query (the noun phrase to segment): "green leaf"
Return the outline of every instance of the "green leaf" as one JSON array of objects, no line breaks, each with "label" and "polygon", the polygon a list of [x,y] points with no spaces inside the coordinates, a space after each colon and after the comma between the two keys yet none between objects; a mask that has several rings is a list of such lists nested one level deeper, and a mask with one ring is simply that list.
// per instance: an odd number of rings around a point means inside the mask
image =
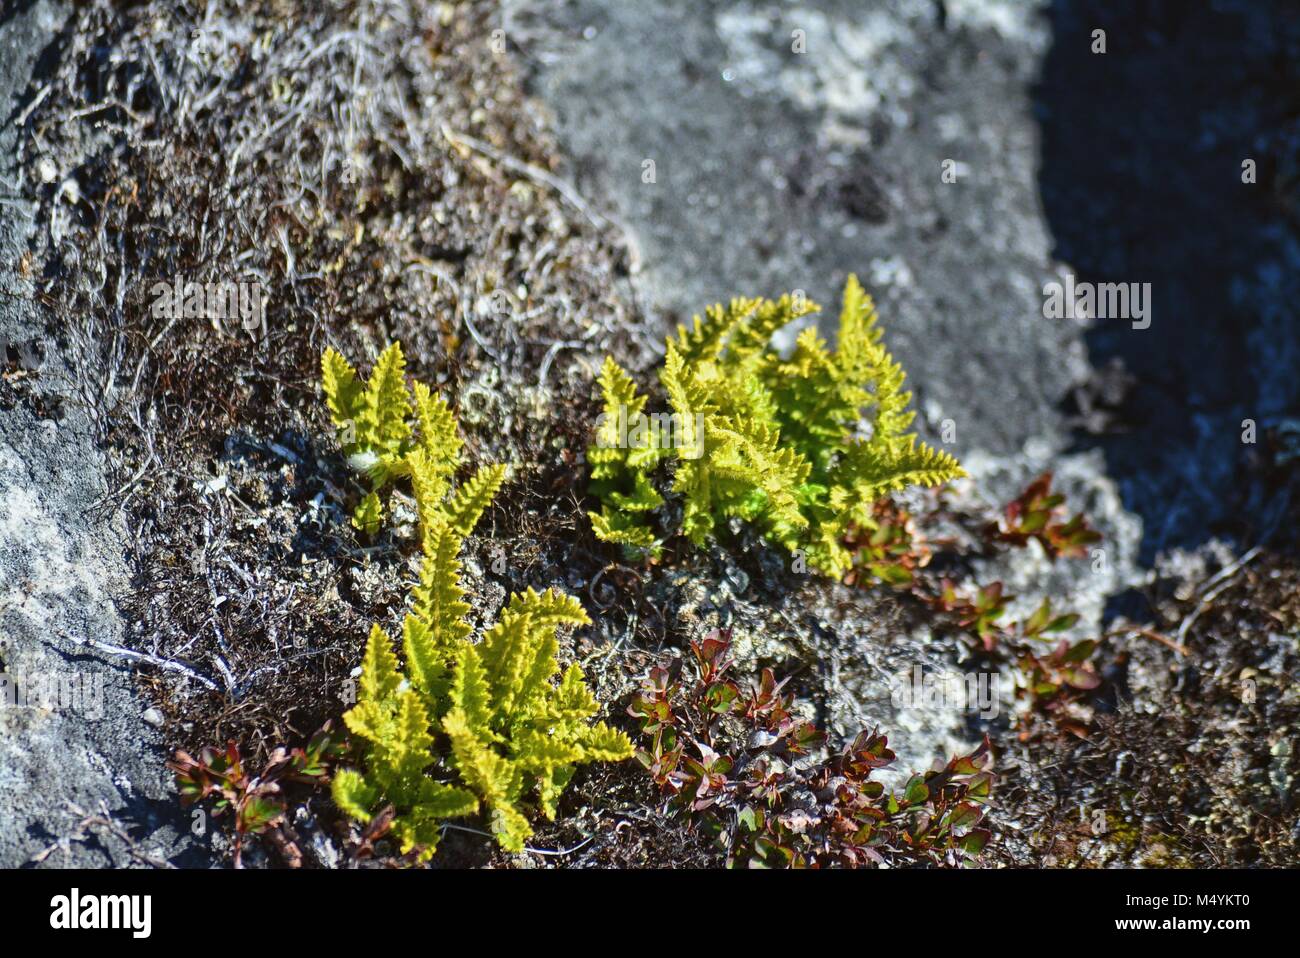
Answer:
[{"label": "green leaf", "polygon": [[354,527],[371,537],[377,534],[381,524],[383,512],[383,507],[378,495],[372,491],[363,498],[354,513],[352,520]]},{"label": "green leaf", "polygon": [[930,789],[919,776],[913,776],[908,782],[905,789],[904,800],[910,805],[917,805],[926,802],[930,796]]},{"label": "green leaf", "polygon": [[376,624],[372,626],[362,664],[358,701],[362,703],[370,702],[381,703],[394,694],[401,681],[391,640],[384,630]]},{"label": "green leaf", "polygon": [[[595,442],[588,450],[592,492],[602,507],[588,514],[597,538],[623,546],[631,558],[659,557],[658,516],[667,511],[666,481],[680,504],[680,535],[701,547],[734,518],[756,524],[768,542],[802,552],[809,565],[830,576],[844,575],[855,559],[843,543],[853,526],[867,527],[879,499],[910,486],[933,486],[966,474],[954,457],[921,443],[909,428],[914,417],[902,369],[884,347],[872,302],[852,275],[845,288],[837,352],[833,356],[813,325],[800,332],[791,358],[785,360],[770,347],[773,332],[818,308],[802,297],[733,300],[729,306],[716,305],[668,341],[659,380],[680,441],[670,449],[631,439],[630,419],[661,416],[646,412],[647,398],[637,394],[630,376],[608,358],[598,379],[605,406]],[[906,542],[889,555],[901,561],[875,564],[876,576],[900,589],[911,583]],[[672,459],[672,472],[661,473],[657,467],[664,458]]]},{"label": "green leaf", "polygon": [[359,419],[365,424],[366,446],[395,456],[403,451],[403,445],[411,433],[409,419],[412,409],[405,382],[405,359],[399,342],[393,342],[379,356],[365,389],[363,414]]},{"label": "green leaf", "polygon": [[461,537],[467,536],[472,532],[482,513],[492,501],[506,477],[507,467],[501,464],[495,464],[483,468],[457,491],[446,510],[448,524]]},{"label": "green leaf", "polygon": [[355,371],[343,356],[332,348],[327,348],[322,356],[322,387],[335,427],[342,429],[354,425],[359,415],[362,389]]},{"label": "green leaf", "polygon": [[379,792],[361,773],[350,769],[344,769],[335,773],[331,785],[332,797],[341,810],[354,819],[367,824],[371,819],[370,810],[379,799]]}]

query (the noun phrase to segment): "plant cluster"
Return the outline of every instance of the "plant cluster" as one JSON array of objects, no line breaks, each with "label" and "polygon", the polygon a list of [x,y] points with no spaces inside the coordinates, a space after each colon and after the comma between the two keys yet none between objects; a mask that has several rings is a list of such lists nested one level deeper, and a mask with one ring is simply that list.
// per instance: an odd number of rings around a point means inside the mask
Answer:
[{"label": "plant cluster", "polygon": [[[936,593],[917,588],[912,591],[955,627],[975,635],[983,652],[1012,659],[1024,678],[1016,694],[1078,735],[1086,734],[1086,726],[1071,717],[1072,705],[1101,684],[1092,657],[1101,643],[1097,640],[1068,641],[1057,636],[1077,624],[1078,614],[1056,611],[1047,597],[1024,622],[1003,622],[1006,610],[1014,596],[1005,594],[1000,580],[978,587],[969,595],[960,594],[951,579],[941,579]],[[1019,496],[1005,507],[1002,520],[984,526],[986,544],[1023,548],[1036,539],[1051,558],[1083,558],[1088,546],[1102,539],[1080,513],[1061,523],[1065,496],[1051,492],[1051,472],[1036,478]]]},{"label": "plant cluster", "polygon": [[813,326],[800,333],[791,356],[785,359],[769,345],[772,335],[787,324],[820,309],[814,303],[787,295],[778,300],[740,298],[712,307],[668,341],[660,378],[670,411],[646,415],[648,396],[639,394],[630,376],[608,357],[599,377],[604,409],[589,453],[593,493],[601,500],[601,511],[589,514],[597,537],[636,552],[658,555],[662,541],[651,520],[666,505],[660,465],[672,463],[671,492],[681,501],[680,531],[696,547],[713,537],[720,522],[734,517],[756,524],[766,538],[805,558],[807,565],[838,579],[850,569],[854,556],[843,540],[853,528],[876,529],[874,506],[881,497],[911,485],[933,486],[965,474],[953,457],[922,444],[909,428],[914,417],[902,370],[883,346],[873,303],[852,275],[844,290],[836,351],[831,353]]},{"label": "plant cluster", "polygon": [[197,759],[181,749],[167,765],[175,774],[182,805],[187,807],[212,797],[214,818],[231,811],[234,824],[234,866],[240,867],[245,835],[268,835],[292,868],[301,864],[301,852],[284,830],[286,809],[282,797],[283,783],[298,782],[318,786],[327,779],[330,764],[340,756],[342,748],[327,723],[305,746],[288,751],[281,747],[274,750],[258,774],[253,775],[245,763],[237,744],[231,740],[223,751],[205,746]]},{"label": "plant cluster", "polygon": [[917,532],[912,516],[897,504],[887,498],[874,504],[872,525],[855,528],[845,537],[844,544],[852,555],[852,568],[845,580],[849,584],[867,583],[873,580],[882,582],[896,589],[909,590],[915,585],[918,572],[928,564],[931,554],[922,536]]},{"label": "plant cluster", "polygon": [[895,761],[885,736],[863,731],[844,751],[818,762],[811,753],[825,743],[824,733],[792,712],[792,700],[770,668],[745,689],[731,677],[730,634],[722,630],[692,643],[689,667],[653,668],[629,708],[649,743],[636,754],[666,797],[668,811],[689,817],[725,848],[730,866],[769,867],[810,867],[902,862],[967,862],[983,850],[990,834],[979,827],[993,777],[987,770],[988,742],[969,755],[956,757],[944,767],[911,777],[900,793],[887,793],[882,783],[869,780],[872,772]]},{"label": "plant cluster", "polygon": [[505,465],[490,465],[463,486],[455,502],[440,505],[461,462],[462,443],[452,413],[443,399],[418,380],[409,390],[405,378],[405,359],[399,342],[394,342],[381,353],[368,380],[363,383],[345,357],[328,347],[322,356],[322,388],[349,465],[368,479],[370,489],[355,509],[352,524],[370,536],[378,531],[384,514],[380,491],[400,477],[410,477],[418,501],[444,509],[452,526],[467,536],[481,510],[490,502],[506,475]]},{"label": "plant cluster", "polygon": [[1077,514],[1064,522],[1060,521],[1065,495],[1050,492],[1053,475],[1050,471],[1042,474],[1027,487],[1022,494],[1006,506],[1001,520],[990,524],[985,531],[991,541],[1022,547],[1032,540],[1038,540],[1050,558],[1078,558],[1085,555],[1087,546],[1101,541],[1101,534],[1089,527],[1083,514]]},{"label": "plant cluster", "polygon": [[[485,810],[492,833],[504,850],[520,851],[532,830],[524,810],[531,800],[548,820],[555,816],[560,795],[581,763],[627,759],[633,750],[627,736],[602,722],[589,722],[599,709],[576,662],[558,679],[556,628],[590,623],[578,600],[553,590],[517,593],[478,643],[473,642],[460,577],[459,549],[505,477],[501,466],[488,466],[453,493],[451,487],[461,448],[454,419],[442,401],[416,383],[415,402],[421,425],[421,440],[410,448],[391,414],[365,434],[394,440],[378,457],[386,476],[395,474],[394,461],[411,477],[420,521],[423,559],[411,606],[402,624],[403,664],[399,664],[392,637],[375,623],[364,654],[356,704],[343,717],[348,729],[362,745],[362,769],[342,769],[332,779],[335,802],[362,824],[382,820],[404,853],[426,861],[436,849],[444,820]],[[341,360],[326,354],[326,366],[334,368],[332,409],[369,409],[370,400],[358,401],[355,376],[338,375]],[[383,381],[376,408],[400,409],[405,386],[391,381],[394,359],[370,378]],[[354,398],[338,402],[340,383]],[[401,355],[391,346],[384,356]]]},{"label": "plant cluster", "polygon": [[1015,596],[1003,594],[1003,584],[999,581],[978,588],[972,597],[960,596],[951,580],[943,579],[940,593],[933,601],[934,607],[949,616],[958,627],[971,630],[977,635],[985,652],[992,652],[1001,644],[1020,645],[1029,640],[1049,639],[1051,635],[1071,628],[1080,619],[1077,613],[1058,614],[1053,608],[1050,598],[1045,597],[1032,614],[1023,622],[1003,625],[1001,621],[1008,604]]},{"label": "plant cluster", "polygon": [[[1098,640],[1083,640],[1072,643],[1066,639],[1056,639],[1056,634],[1075,626],[1079,618],[1078,613],[1058,613],[1046,597],[1024,622],[1002,623],[1007,605],[1014,597],[1003,593],[1003,583],[997,582],[978,588],[972,596],[960,596],[951,580],[943,579],[940,594],[930,599],[932,606],[947,617],[957,628],[974,632],[986,653],[1005,654],[1015,661],[1025,678],[1016,694],[1027,699],[1033,707],[1052,715],[1064,715],[1064,709],[1078,697],[1077,693],[1091,691],[1101,683],[1091,659],[1099,644]],[[1056,642],[1048,652],[1042,646],[1046,642]],[[1067,721],[1067,725],[1078,731],[1080,727]]]}]

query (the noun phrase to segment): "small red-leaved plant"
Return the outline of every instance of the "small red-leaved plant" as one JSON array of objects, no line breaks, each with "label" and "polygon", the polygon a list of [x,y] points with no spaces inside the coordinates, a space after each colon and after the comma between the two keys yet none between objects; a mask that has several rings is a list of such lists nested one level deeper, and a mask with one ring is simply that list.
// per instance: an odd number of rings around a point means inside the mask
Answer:
[{"label": "small red-leaved plant", "polygon": [[1101,540],[1101,534],[1090,528],[1083,514],[1077,514],[1064,522],[1060,521],[1065,495],[1051,492],[1052,472],[1045,472],[1030,484],[1021,495],[1006,506],[1001,521],[990,524],[985,532],[991,541],[1023,547],[1032,539],[1038,540],[1050,557],[1078,558],[1086,555],[1086,547]]},{"label": "small red-leaved plant", "polygon": [[245,835],[265,835],[279,851],[290,868],[301,866],[301,854],[292,838],[283,830],[286,808],[281,796],[283,783],[294,782],[321,785],[328,779],[329,764],[342,753],[328,723],[304,747],[291,750],[276,747],[258,774],[254,775],[244,762],[238,744],[231,740],[223,750],[205,746],[197,759],[181,749],[167,765],[175,774],[182,805],[187,806],[212,798],[214,819],[232,811],[234,827],[233,864],[241,868]]},{"label": "small red-leaved plant", "polygon": [[726,848],[728,865],[756,867],[808,867],[906,863],[961,864],[980,854],[990,835],[978,827],[993,777],[984,768],[989,756],[988,739],[973,753],[953,759],[944,767],[911,777],[900,794],[888,793],[881,783],[869,780],[872,772],[895,761],[883,734],[863,732],[843,752],[815,761],[810,754],[825,744],[825,734],[792,712],[792,700],[770,668],[745,687],[731,678],[730,635],[722,630],[692,643],[690,664],[653,668],[629,708],[649,742],[636,755],[665,795],[670,813],[686,816]]}]

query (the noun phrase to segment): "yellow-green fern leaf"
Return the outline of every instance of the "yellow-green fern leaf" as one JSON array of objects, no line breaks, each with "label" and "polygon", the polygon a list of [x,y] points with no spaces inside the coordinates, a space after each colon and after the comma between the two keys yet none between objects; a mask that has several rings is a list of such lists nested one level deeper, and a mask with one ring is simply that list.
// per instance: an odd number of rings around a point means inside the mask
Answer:
[{"label": "yellow-green fern leaf", "polygon": [[551,769],[537,777],[538,789],[538,805],[544,817],[551,822],[555,819],[558,808],[558,801],[568,783],[572,778],[575,771],[574,766],[559,766]]},{"label": "yellow-green fern leaf", "polygon": [[579,743],[582,755],[581,761],[620,761],[631,757],[635,752],[633,744],[626,734],[609,726],[603,722],[598,722],[584,729],[579,739]]},{"label": "yellow-green fern leaf", "polygon": [[596,445],[601,448],[617,448],[620,443],[620,433],[626,429],[626,424],[643,411],[647,397],[638,395],[635,384],[629,375],[611,356],[606,356],[597,381],[602,390],[603,407],[601,421],[597,430]]},{"label": "yellow-green fern leaf", "polygon": [[332,348],[327,348],[322,356],[322,386],[333,423],[339,429],[354,428],[360,411],[362,388],[356,372],[343,356]]},{"label": "yellow-green fern leaf", "polygon": [[891,492],[900,490],[910,485],[933,486],[967,474],[954,457],[918,442],[915,436],[909,436],[896,448],[887,449],[882,455],[868,443],[858,443],[847,453],[841,473],[854,498],[861,503],[874,501]]},{"label": "yellow-green fern leaf", "polygon": [[358,703],[383,702],[395,693],[401,681],[391,640],[384,630],[375,623],[371,630],[362,662],[362,672],[360,677]]},{"label": "yellow-green fern leaf", "polygon": [[450,649],[435,638],[430,624],[415,614],[408,614],[403,621],[403,645],[407,672],[411,685],[431,702],[436,702],[446,691],[449,669]]},{"label": "yellow-green fern leaf", "polygon": [[372,537],[378,533],[382,521],[383,511],[383,506],[378,494],[372,491],[363,498],[354,511],[351,524],[366,535]]},{"label": "yellow-green fern leaf", "polygon": [[470,607],[463,600],[464,592],[458,580],[461,566],[457,556],[462,542],[461,537],[445,525],[436,522],[425,534],[425,557],[421,566],[420,579],[413,593],[412,614],[428,626],[428,639],[434,646],[428,654],[431,661],[441,658],[458,641],[469,635],[471,628],[463,619]]},{"label": "yellow-green fern leaf", "polygon": [[508,852],[516,853],[524,851],[526,841],[532,835],[532,830],[526,818],[513,805],[501,805],[492,807],[489,817],[489,827],[502,849]]},{"label": "yellow-green fern leaf", "polygon": [[620,545],[634,552],[645,552],[656,556],[659,552],[657,537],[650,527],[636,521],[626,514],[614,511],[599,513],[588,512],[594,533],[600,540]]},{"label": "yellow-green fern leaf", "polygon": [[515,734],[512,744],[515,762],[520,769],[536,776],[548,776],[553,769],[583,760],[584,753],[581,748],[558,737],[538,730],[525,730]]},{"label": "yellow-green fern leaf", "polygon": [[882,331],[878,328],[876,311],[872,299],[865,291],[854,274],[849,274],[843,295],[836,351],[836,363],[845,378],[852,382],[865,384],[873,379],[876,354],[872,349],[881,339]]},{"label": "yellow-green fern leaf", "polygon": [[415,848],[420,850],[415,859],[419,863],[427,862],[435,852],[441,836],[441,825],[431,817],[396,816],[390,826],[392,836],[397,843],[399,852],[404,855],[411,853]]},{"label": "yellow-green fern leaf", "polygon": [[413,800],[424,770],[431,762],[430,747],[434,741],[429,731],[430,718],[421,698],[415,690],[408,688],[398,694],[398,704],[393,738],[385,743],[385,757],[391,766],[395,787],[403,793],[402,797]]},{"label": "yellow-green fern leaf", "polygon": [[453,670],[454,674],[449,699],[451,706],[463,714],[468,727],[485,739],[494,737],[490,734],[490,723],[492,711],[487,676],[477,650],[473,645],[466,643],[461,650]]},{"label": "yellow-green fern leaf", "polygon": [[364,425],[368,443],[384,454],[399,455],[411,433],[408,419],[411,413],[411,404],[404,378],[405,360],[400,344],[395,341],[380,354],[365,388],[364,401],[364,413],[360,420]]},{"label": "yellow-green fern leaf", "polygon": [[737,325],[743,322],[764,301],[757,298],[733,298],[727,306],[717,304],[707,307],[703,318],[697,314],[693,318],[693,329],[689,332],[682,326],[678,325],[678,339],[676,347],[686,361],[693,362],[716,359],[725,346],[728,338]]},{"label": "yellow-green fern leaf", "polygon": [[455,419],[449,407],[440,395],[434,393],[423,383],[417,381],[414,385],[414,404],[420,432],[419,443],[434,471],[443,476],[451,476],[461,463],[461,451],[463,444],[459,436]]},{"label": "yellow-green fern leaf", "polygon": [[341,769],[334,773],[331,785],[332,798],[341,809],[352,818],[367,824],[372,819],[370,810],[380,799],[380,791],[360,773],[351,769]]},{"label": "yellow-green fern leaf", "polygon": [[[494,811],[512,807],[517,802],[522,786],[521,772],[509,759],[495,751],[483,737],[476,733],[462,710],[453,708],[444,717],[442,725],[451,743],[453,764],[461,778]],[[526,819],[523,828],[527,830]]]},{"label": "yellow-green fern leaf", "polygon": [[513,615],[529,613],[536,628],[553,628],[563,625],[588,625],[591,621],[581,603],[577,598],[554,589],[547,589],[540,593],[529,587],[524,592],[513,595],[507,609],[507,614]]},{"label": "yellow-green fern leaf", "polygon": [[420,815],[435,819],[441,819],[467,816],[478,810],[479,802],[477,797],[467,789],[438,782],[426,778],[421,782],[416,807],[417,811]]},{"label": "yellow-green fern leaf", "polygon": [[469,536],[482,513],[492,501],[507,476],[507,467],[502,464],[495,464],[483,468],[459,488],[446,508],[447,522],[460,536]]},{"label": "yellow-green fern leaf", "polygon": [[735,328],[728,345],[734,360],[741,361],[767,347],[773,334],[799,318],[819,311],[820,307],[814,302],[802,297],[796,298],[787,294],[775,301],[762,299],[751,314]]},{"label": "yellow-green fern leaf", "polygon": [[[686,429],[693,430],[699,414],[706,417],[717,410],[717,406],[711,399],[709,390],[697,377],[694,371],[687,365],[683,356],[670,340],[667,347],[661,378],[673,411]],[[691,433],[689,443],[695,446],[695,437]]]},{"label": "yellow-green fern leaf", "polygon": [[508,715],[534,692],[542,676],[538,676],[539,669],[552,670],[556,667],[554,660],[557,644],[552,630],[537,628],[527,611],[503,616],[498,623],[486,631],[479,647],[490,687],[496,716]]},{"label": "yellow-green fern leaf", "polygon": [[554,721],[569,723],[576,723],[593,715],[599,710],[598,702],[588,688],[580,666],[574,662],[566,671],[556,692],[548,704],[547,717]]},{"label": "yellow-green fern leaf", "polygon": [[431,524],[446,523],[445,499],[450,487],[449,477],[435,462],[427,449],[420,447],[407,454],[406,460],[416,504],[422,535],[426,535]]},{"label": "yellow-green fern leaf", "polygon": [[607,497],[609,505],[619,513],[628,513],[649,512],[662,505],[664,500],[654,487],[649,476],[644,473],[637,473],[634,478],[634,488],[631,493],[611,492]]}]

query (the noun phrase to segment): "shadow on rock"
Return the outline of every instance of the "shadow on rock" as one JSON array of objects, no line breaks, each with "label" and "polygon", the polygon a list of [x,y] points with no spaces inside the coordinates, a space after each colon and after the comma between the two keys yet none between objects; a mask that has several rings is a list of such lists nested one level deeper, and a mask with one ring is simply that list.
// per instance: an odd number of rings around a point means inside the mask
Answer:
[{"label": "shadow on rock", "polygon": [[[1101,446],[1128,508],[1143,517],[1145,532],[1141,560],[1147,565],[1161,549],[1196,546],[1216,535],[1252,540],[1268,532],[1270,494],[1241,469],[1300,400],[1300,330],[1293,307],[1300,292],[1299,191],[1295,173],[1300,156],[1300,116],[1295,93],[1300,72],[1294,52],[1300,44],[1300,10],[1286,2],[1227,2],[1213,5],[1056,0],[1050,11],[1054,40],[1034,96],[1042,130],[1041,195],[1055,243],[1054,256],[1073,268],[1077,284],[1150,284],[1147,316],[1107,317],[1098,309],[1085,341],[1098,376],[1066,402],[1074,417],[1076,447]],[[1246,420],[1254,421],[1259,445],[1251,447]],[[1245,161],[1254,160],[1254,183],[1245,182]],[[1106,52],[1093,52],[1103,30]]]}]

